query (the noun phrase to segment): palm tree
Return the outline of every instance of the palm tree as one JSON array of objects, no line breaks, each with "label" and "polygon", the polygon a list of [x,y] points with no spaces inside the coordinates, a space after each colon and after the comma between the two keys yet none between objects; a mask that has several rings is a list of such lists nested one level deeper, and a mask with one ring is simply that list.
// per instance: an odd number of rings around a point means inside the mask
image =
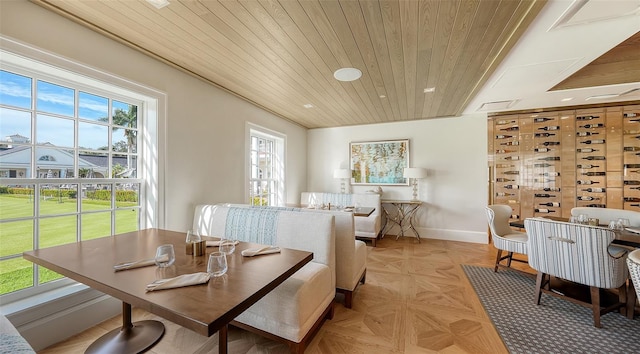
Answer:
[{"label": "palm tree", "polygon": [[[112,118],[112,124],[125,127],[124,131],[124,135],[127,140],[127,169],[131,169],[131,153],[132,153],[137,141],[136,136],[137,131],[130,128],[137,128],[137,106],[133,105],[129,105],[128,111],[119,108],[116,109]],[[102,121],[108,121],[107,117],[99,119]],[[121,128],[117,127],[113,127],[114,132]]]}]

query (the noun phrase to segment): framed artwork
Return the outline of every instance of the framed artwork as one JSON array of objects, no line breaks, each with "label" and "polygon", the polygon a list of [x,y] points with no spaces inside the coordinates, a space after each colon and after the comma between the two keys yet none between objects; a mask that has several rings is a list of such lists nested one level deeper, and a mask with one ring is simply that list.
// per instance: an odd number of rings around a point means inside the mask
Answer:
[{"label": "framed artwork", "polygon": [[403,171],[405,167],[409,167],[409,139],[402,139],[400,140],[374,141],[368,142],[354,142],[350,143],[350,167],[352,171],[352,176],[351,180],[353,185],[408,185],[408,179],[403,177]]}]

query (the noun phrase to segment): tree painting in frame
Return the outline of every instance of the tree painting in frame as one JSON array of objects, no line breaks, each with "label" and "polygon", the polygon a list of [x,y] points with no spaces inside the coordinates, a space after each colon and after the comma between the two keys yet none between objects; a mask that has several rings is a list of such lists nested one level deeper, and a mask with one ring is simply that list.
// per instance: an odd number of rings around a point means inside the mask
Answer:
[{"label": "tree painting in frame", "polygon": [[372,141],[373,142],[354,142],[350,143],[350,165],[352,172],[352,184],[359,185],[366,185],[370,184],[379,185],[408,185],[408,179],[403,177],[403,172],[405,167],[409,167],[409,139],[402,139],[400,140]]}]

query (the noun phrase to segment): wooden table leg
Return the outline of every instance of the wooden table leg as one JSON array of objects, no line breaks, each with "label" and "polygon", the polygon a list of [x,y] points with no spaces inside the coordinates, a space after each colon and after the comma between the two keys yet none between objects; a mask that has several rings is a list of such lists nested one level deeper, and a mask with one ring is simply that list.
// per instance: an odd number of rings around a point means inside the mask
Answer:
[{"label": "wooden table leg", "polygon": [[636,299],[638,295],[637,293],[637,289],[634,287],[638,285],[635,285],[630,279],[629,282],[629,288],[627,292],[627,296],[626,313],[627,318],[632,319],[634,318],[635,309],[635,305]]},{"label": "wooden table leg", "polygon": [[219,350],[219,354],[227,354],[227,339],[228,325],[223,325],[218,332],[219,338],[219,345],[218,343]]},{"label": "wooden table leg", "polygon": [[148,320],[132,323],[131,318],[131,305],[127,303],[123,302],[123,306],[122,317],[123,323],[121,328],[117,328],[107,333],[92,343],[85,352],[85,354],[110,353],[128,354],[129,353],[133,354],[142,352],[151,347],[161,339],[164,333],[165,328],[162,322],[153,320]]}]

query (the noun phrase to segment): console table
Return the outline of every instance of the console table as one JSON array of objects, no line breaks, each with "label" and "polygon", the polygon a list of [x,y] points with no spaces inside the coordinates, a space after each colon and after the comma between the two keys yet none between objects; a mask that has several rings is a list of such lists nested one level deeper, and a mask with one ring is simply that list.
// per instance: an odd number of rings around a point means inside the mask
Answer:
[{"label": "console table", "polygon": [[[420,236],[413,224],[413,221],[415,214],[422,204],[422,201],[404,200],[385,200],[381,200],[382,208],[385,218],[385,222],[382,228],[381,237],[383,237],[394,225],[398,225],[400,229],[400,233],[396,237],[396,241],[400,236],[404,236],[404,232],[410,230],[414,233],[419,243],[420,241]],[[393,207],[393,211],[389,212],[385,205],[389,205]]]}]

